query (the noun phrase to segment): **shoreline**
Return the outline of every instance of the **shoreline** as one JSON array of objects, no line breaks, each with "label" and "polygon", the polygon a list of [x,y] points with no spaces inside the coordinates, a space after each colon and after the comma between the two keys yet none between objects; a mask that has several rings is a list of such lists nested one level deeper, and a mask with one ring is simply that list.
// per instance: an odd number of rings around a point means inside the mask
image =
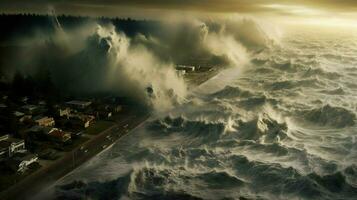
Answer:
[{"label": "shoreline", "polygon": [[[0,197],[5,200],[9,199],[13,200],[22,199],[31,199],[37,195],[49,185],[54,183],[67,175],[77,168],[114,144],[120,139],[145,123],[151,117],[151,113],[140,114],[131,112],[125,116],[123,120],[114,122],[115,124],[92,137],[87,141],[76,147],[72,150],[63,154],[65,155],[47,166],[42,167],[24,178],[14,185],[0,192]],[[187,83],[196,87],[201,85],[217,75],[220,70],[215,67],[213,71],[202,73],[196,72],[194,76],[188,78]]]}]

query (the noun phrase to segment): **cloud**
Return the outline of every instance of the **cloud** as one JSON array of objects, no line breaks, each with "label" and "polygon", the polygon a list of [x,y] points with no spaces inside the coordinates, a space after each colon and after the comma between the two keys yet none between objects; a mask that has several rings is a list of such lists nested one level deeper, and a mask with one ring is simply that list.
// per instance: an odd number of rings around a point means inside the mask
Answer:
[{"label": "cloud", "polygon": [[0,3],[1,11],[6,12],[46,12],[47,6],[54,6],[59,13],[95,15],[103,15],[118,16],[125,14],[143,16],[159,16],[158,12],[166,12],[179,11],[211,13],[248,13],[293,14],[299,15],[309,13],[313,10],[319,10],[333,12],[353,12],[357,11],[357,1],[353,0],[272,0],[149,0],[97,0],[64,0],[60,1],[52,0],[35,0],[31,1],[21,0],[2,0]]}]

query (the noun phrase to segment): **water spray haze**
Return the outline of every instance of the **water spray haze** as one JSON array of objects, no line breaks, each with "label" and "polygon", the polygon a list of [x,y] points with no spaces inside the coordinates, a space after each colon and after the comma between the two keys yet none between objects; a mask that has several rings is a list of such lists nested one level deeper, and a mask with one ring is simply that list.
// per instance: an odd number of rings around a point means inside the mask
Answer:
[{"label": "water spray haze", "polygon": [[136,97],[147,102],[157,110],[167,109],[171,107],[173,104],[182,102],[186,95],[186,86],[182,78],[179,78],[175,72],[173,64],[162,62],[151,53],[147,48],[142,45],[131,45],[130,40],[122,33],[117,33],[114,26],[105,27],[101,26],[98,26],[97,33],[99,36],[99,42],[106,46],[109,60],[110,60],[108,76],[108,80],[113,84],[112,88],[123,93]]},{"label": "water spray haze", "polygon": [[[177,104],[184,102],[188,90],[182,77],[178,77],[175,68],[176,64],[200,65],[225,67],[230,66],[242,66],[249,62],[251,54],[270,45],[270,38],[255,21],[246,19],[219,21],[204,21],[196,19],[161,22],[158,31],[151,31],[144,33],[138,32],[130,37],[119,28],[108,22],[102,23],[90,21],[74,28],[67,28],[63,26],[53,13],[53,19],[54,32],[50,34],[39,34],[36,38],[27,39],[27,43],[30,48],[23,60],[16,61],[14,69],[18,69],[23,73],[30,76],[40,70],[48,70],[56,86],[64,91],[76,94],[111,93],[130,97],[143,104],[158,110],[166,110]],[[250,31],[248,35],[246,28]]]}]

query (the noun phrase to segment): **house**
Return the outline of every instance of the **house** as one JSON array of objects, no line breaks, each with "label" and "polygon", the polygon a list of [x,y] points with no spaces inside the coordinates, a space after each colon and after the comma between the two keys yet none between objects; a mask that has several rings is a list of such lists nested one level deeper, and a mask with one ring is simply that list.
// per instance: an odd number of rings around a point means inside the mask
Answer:
[{"label": "house", "polygon": [[187,72],[194,72],[195,70],[195,66],[180,65],[177,65],[176,68],[176,70],[185,70],[185,74]]},{"label": "house", "polygon": [[29,165],[30,165],[38,161],[38,159],[37,155],[29,153],[17,153],[11,158],[6,161],[6,165],[11,169],[16,172],[25,172]]},{"label": "house", "polygon": [[60,117],[64,117],[69,118],[69,117],[71,113],[71,109],[68,107],[59,107],[57,111],[57,113]]},{"label": "house", "polygon": [[176,70],[177,75],[180,77],[184,76],[186,74],[186,70]]},{"label": "house", "polygon": [[25,105],[21,107],[21,110],[27,114],[34,114],[39,111],[39,107],[34,105]]},{"label": "house", "polygon": [[65,143],[71,140],[71,134],[63,131],[60,129],[54,128],[47,134],[49,135],[49,139],[52,141],[56,142]]},{"label": "house", "polygon": [[84,109],[91,105],[93,103],[89,101],[83,101],[73,100],[65,103],[73,108],[80,109]]},{"label": "house", "polygon": [[14,118],[16,121],[21,123],[30,122],[32,118],[32,115],[30,114],[26,114],[22,112],[16,111],[14,111],[13,114]]},{"label": "house", "polygon": [[70,140],[71,138],[71,134],[62,130],[58,128],[42,126],[33,126],[27,131],[30,136],[34,139],[39,140],[48,140],[56,142],[60,142],[64,143]]},{"label": "house", "polygon": [[18,118],[18,121],[22,123],[31,122],[32,118],[32,115],[23,115],[22,117]]},{"label": "house", "polygon": [[13,114],[16,118],[20,118],[24,116],[25,114],[25,113],[17,111],[14,111]]},{"label": "house", "polygon": [[10,135],[5,135],[0,137],[0,157],[10,157],[14,154],[20,152],[24,152],[26,151],[25,147],[25,143],[23,139],[19,139],[8,136]]},{"label": "house", "polygon": [[54,118],[45,116],[36,116],[38,117],[34,117],[34,119],[33,119],[35,123],[39,126],[44,126],[51,127],[55,125],[55,123]]},{"label": "house", "polygon": [[84,128],[85,128],[89,127],[93,122],[94,124],[95,117],[91,115],[81,114],[73,114],[75,115],[71,115],[70,119],[70,123],[71,121],[72,125],[77,126]]},{"label": "house", "polygon": [[99,119],[106,119],[111,117],[112,116],[112,112],[110,111],[104,110],[100,110],[102,111],[97,111],[96,113],[96,117]]},{"label": "house", "polygon": [[111,117],[114,111],[115,112],[119,112],[121,110],[121,106],[102,105],[101,105],[97,107],[95,112],[94,113],[97,118],[102,119],[106,119]]}]

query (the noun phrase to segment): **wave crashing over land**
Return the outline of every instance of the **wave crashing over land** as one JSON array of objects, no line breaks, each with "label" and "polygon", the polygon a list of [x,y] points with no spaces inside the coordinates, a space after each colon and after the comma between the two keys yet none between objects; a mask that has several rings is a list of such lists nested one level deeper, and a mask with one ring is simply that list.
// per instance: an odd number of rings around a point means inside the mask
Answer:
[{"label": "wave crashing over land", "polygon": [[[107,151],[99,155],[59,182],[54,189],[57,197],[63,199],[83,198],[102,199],[261,199],[357,199],[357,154],[356,125],[357,91],[355,81],[357,58],[350,55],[357,55],[357,49],[353,46],[357,41],[357,35],[329,35],[317,38],[301,31],[283,37],[280,46],[275,46],[252,54],[251,61],[242,69],[229,69],[218,75],[215,79],[204,84],[188,97],[187,101],[166,114],[159,116],[120,141]],[[235,70],[242,70],[232,78]],[[339,47],[332,47],[338,41]],[[331,54],[336,56],[325,56]]]}]

